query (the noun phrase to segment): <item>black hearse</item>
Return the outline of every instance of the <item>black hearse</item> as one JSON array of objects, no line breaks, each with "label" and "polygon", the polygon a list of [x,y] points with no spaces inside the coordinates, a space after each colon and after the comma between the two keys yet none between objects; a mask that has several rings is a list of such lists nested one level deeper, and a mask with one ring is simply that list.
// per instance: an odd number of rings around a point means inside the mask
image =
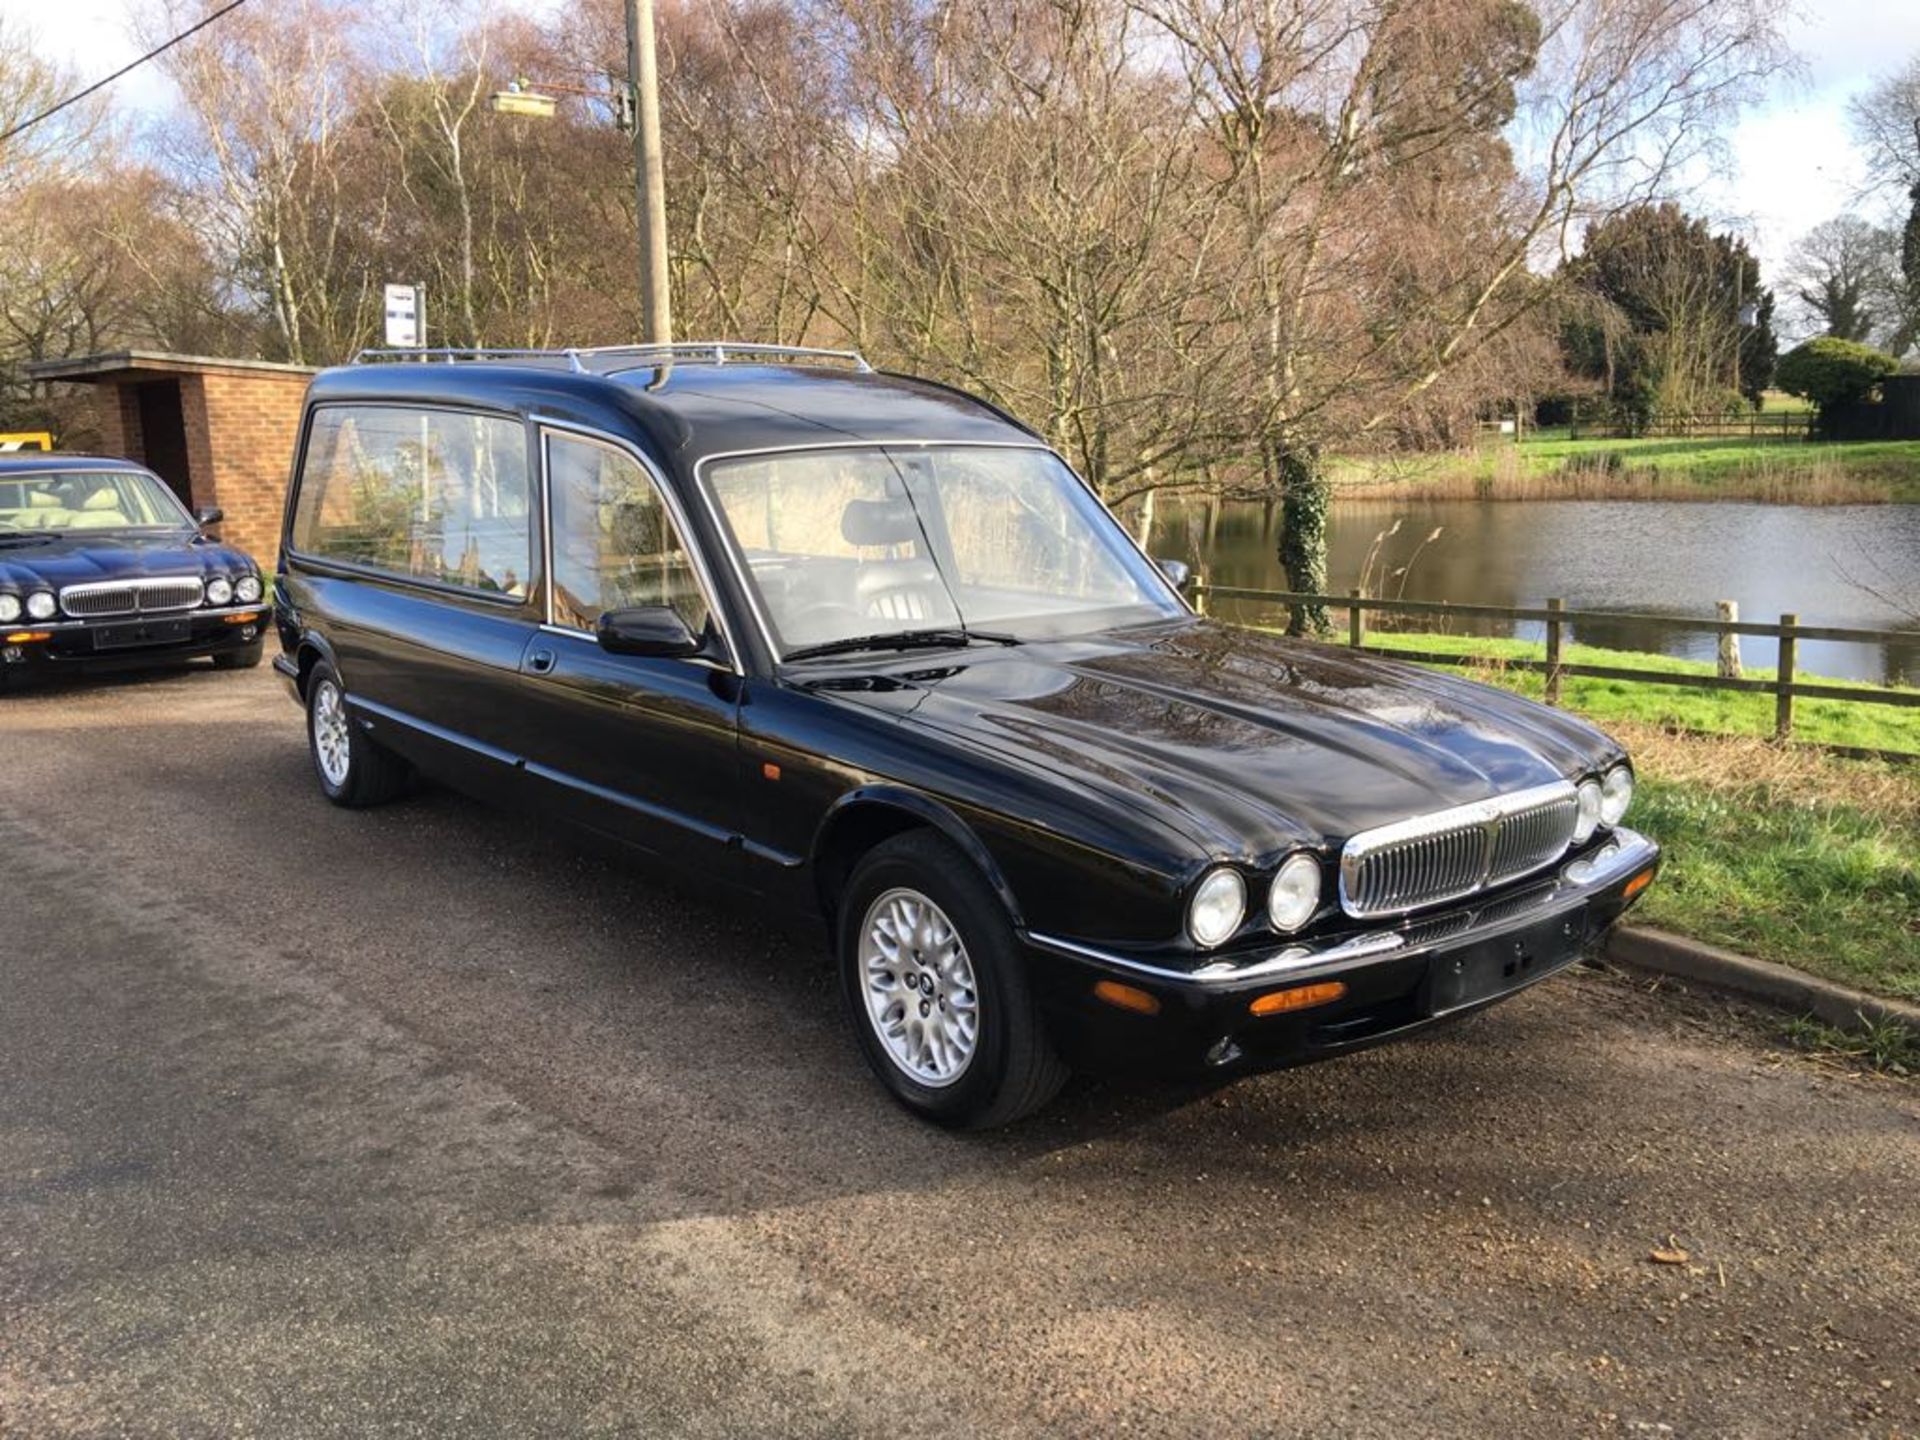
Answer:
[{"label": "black hearse", "polygon": [[0,455],[0,692],[30,676],[77,672],[106,665],[210,656],[221,669],[254,666],[262,660],[267,617],[260,573],[250,557],[205,533],[221,517],[218,508],[191,515],[157,475],[127,460],[64,454]]},{"label": "black hearse", "polygon": [[936,383],[875,373],[852,354],[704,344],[599,350],[377,354],[316,377],[307,402],[274,603],[283,672],[306,709],[314,770],[328,799],[355,807],[397,796],[413,766],[464,790],[589,828],[725,888],[825,918],[859,1045],[892,1094],[923,1117],[958,1126],[1002,1123],[1043,1104],[1072,1065],[1176,1068],[1221,1075],[1332,1056],[1482,1007],[1560,968],[1589,948],[1653,878],[1657,847],[1621,824],[1634,783],[1622,748],[1583,722],[1505,693],[1363,654],[1208,623],[1046,443],[993,407]]}]

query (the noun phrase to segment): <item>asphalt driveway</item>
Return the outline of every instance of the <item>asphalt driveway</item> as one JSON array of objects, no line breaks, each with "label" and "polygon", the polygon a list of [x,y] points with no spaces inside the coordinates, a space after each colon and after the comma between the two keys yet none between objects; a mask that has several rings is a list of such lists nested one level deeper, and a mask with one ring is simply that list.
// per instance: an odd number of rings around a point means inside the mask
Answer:
[{"label": "asphalt driveway", "polygon": [[962,1139],[924,1129],[886,1103],[843,1034],[829,970],[808,946],[442,791],[360,815],[326,806],[309,776],[299,715],[270,674],[198,671],[0,699],[0,1435],[317,1435],[1911,1435],[1920,1430],[1920,1091],[1780,1055],[1757,1024],[1587,972],[1556,979],[1472,1021],[1416,1042],[1199,1096],[1080,1082],[1034,1123]]}]

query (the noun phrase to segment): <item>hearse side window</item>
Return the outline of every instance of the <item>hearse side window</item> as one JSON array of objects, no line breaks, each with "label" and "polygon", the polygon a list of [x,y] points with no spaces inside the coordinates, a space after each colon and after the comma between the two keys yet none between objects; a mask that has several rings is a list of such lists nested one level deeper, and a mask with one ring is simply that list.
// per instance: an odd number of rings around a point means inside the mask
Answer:
[{"label": "hearse side window", "polygon": [[292,548],[308,556],[376,567],[405,575],[524,599],[533,566],[531,489],[524,428],[518,421],[458,412],[375,406],[325,406],[314,412],[293,524]]},{"label": "hearse side window", "polygon": [[554,624],[591,630],[601,614],[614,609],[656,605],[672,606],[697,634],[708,624],[708,607],[684,545],[648,472],[629,455],[609,445],[550,434],[546,442],[552,545],[552,619]]}]

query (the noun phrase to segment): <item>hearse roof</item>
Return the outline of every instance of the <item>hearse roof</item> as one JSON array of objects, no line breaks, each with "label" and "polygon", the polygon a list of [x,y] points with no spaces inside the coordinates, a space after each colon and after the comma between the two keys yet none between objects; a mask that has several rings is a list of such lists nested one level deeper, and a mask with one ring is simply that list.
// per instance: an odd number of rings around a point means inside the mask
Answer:
[{"label": "hearse roof", "polygon": [[712,455],[834,443],[977,442],[1035,444],[1035,436],[1011,417],[964,393],[933,382],[870,370],[856,355],[759,347],[676,347],[672,356],[647,348],[537,352],[372,352],[353,365],[326,370],[315,378],[309,394],[314,404],[353,401],[448,403],[511,411],[651,441],[657,458],[687,472]]}]

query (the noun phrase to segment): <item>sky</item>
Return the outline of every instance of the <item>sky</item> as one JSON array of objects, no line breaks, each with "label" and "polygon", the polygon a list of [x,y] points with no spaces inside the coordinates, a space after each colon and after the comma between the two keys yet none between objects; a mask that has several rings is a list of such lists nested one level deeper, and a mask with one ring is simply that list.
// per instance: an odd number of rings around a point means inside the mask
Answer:
[{"label": "sky", "polygon": [[[1799,13],[1789,27],[1789,42],[1801,57],[1800,75],[1778,79],[1730,133],[1727,168],[1687,197],[1687,205],[1720,226],[1735,229],[1756,249],[1766,276],[1775,278],[1795,239],[1820,221],[1853,209],[1864,178],[1850,145],[1845,123],[1846,100],[1920,50],[1920,0],[1798,0]],[[0,0],[0,17],[36,34],[41,45],[83,81],[108,73],[139,53],[130,35],[129,16],[140,0]],[[120,80],[110,93],[115,106],[133,113],[159,111],[171,103],[170,88],[157,67],[147,66]],[[548,8],[554,0],[497,0],[503,6],[536,11]]]}]

